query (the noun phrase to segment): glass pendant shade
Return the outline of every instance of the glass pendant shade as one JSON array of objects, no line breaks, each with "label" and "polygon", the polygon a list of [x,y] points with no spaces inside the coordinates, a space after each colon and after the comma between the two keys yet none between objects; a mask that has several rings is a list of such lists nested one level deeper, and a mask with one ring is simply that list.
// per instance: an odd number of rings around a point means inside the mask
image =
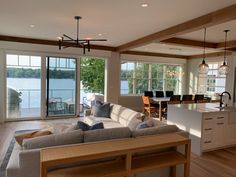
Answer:
[{"label": "glass pendant shade", "polygon": [[206,38],[206,28],[204,28],[204,46],[203,50],[204,48],[203,53],[203,58],[202,62],[198,67],[198,72],[201,74],[207,74],[209,70],[209,66],[208,65],[205,61],[205,55],[206,57],[205,52],[205,50],[206,46],[205,48]]},{"label": "glass pendant shade", "polygon": [[205,60],[201,61],[203,62],[198,66],[198,72],[201,74],[207,74],[209,70],[209,68],[208,64],[205,63]]},{"label": "glass pendant shade", "polygon": [[230,69],[228,65],[226,63],[226,46],[227,42],[226,44],[227,40],[227,32],[228,34],[229,30],[224,30],[225,34],[225,41],[224,54],[224,58],[223,65],[220,66],[218,70],[219,74],[222,75],[227,75],[229,73]]},{"label": "glass pendant shade", "polygon": [[229,73],[230,69],[228,65],[227,66],[225,62],[224,61],[223,65],[220,66],[218,70],[219,74],[222,75],[227,75]]}]

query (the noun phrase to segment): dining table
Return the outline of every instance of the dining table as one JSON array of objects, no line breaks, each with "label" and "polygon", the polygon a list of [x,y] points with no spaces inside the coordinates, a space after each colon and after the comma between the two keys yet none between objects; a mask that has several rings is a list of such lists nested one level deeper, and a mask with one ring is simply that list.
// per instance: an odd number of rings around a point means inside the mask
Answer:
[{"label": "dining table", "polygon": [[158,103],[159,105],[159,120],[162,121],[162,104],[164,103],[168,103],[166,102],[170,101],[170,97],[153,97],[149,99],[152,100],[153,103]]}]

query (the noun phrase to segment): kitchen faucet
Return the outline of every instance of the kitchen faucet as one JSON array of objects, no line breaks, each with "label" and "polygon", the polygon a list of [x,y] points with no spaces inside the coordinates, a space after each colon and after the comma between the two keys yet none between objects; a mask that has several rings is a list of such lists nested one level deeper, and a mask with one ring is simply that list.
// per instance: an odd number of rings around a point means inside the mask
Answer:
[{"label": "kitchen faucet", "polygon": [[224,94],[228,94],[229,98],[229,100],[231,100],[231,96],[229,92],[225,91],[221,93],[220,96],[220,107],[222,107],[223,103],[223,96]]}]

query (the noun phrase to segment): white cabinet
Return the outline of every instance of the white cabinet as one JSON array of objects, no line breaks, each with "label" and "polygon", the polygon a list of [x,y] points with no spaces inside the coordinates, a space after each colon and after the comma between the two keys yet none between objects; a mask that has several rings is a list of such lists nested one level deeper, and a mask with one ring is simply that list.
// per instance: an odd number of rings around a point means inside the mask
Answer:
[{"label": "white cabinet", "polygon": [[207,104],[188,104],[174,105],[168,106],[167,121],[168,124],[175,124],[181,129],[189,132],[189,136],[191,139],[191,146],[192,144],[191,151],[196,154],[200,155],[204,152],[236,145],[236,108],[230,108],[223,110],[217,109],[218,104],[206,103]]},{"label": "white cabinet", "polygon": [[204,113],[202,119],[202,132],[201,141],[202,151],[221,147],[226,145],[227,134],[228,116],[228,112],[218,112],[216,113]]}]

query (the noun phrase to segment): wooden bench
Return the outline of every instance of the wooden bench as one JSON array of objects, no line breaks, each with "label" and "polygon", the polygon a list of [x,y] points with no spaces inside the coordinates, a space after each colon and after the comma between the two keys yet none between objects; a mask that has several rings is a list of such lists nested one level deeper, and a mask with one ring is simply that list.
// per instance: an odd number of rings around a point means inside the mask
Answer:
[{"label": "wooden bench", "polygon": [[[184,164],[184,177],[189,177],[190,159],[190,147],[191,143],[189,139],[174,133],[169,134],[157,135],[125,139],[104,141],[102,142],[87,143],[69,146],[42,149],[40,154],[41,156],[40,162],[41,168],[41,177],[111,177],[130,177],[134,174],[147,171],[168,167],[171,169],[171,177],[176,176],[176,165]],[[66,168],[51,171],[47,170],[52,167],[88,160],[93,160],[111,157],[116,157],[121,157],[113,160],[102,162],[97,162],[92,164]],[[164,148],[171,148],[168,151],[151,154],[143,156],[135,156],[134,154],[156,149],[161,149]],[[185,153],[183,154],[177,151],[176,148],[181,145],[185,145]]]}]

